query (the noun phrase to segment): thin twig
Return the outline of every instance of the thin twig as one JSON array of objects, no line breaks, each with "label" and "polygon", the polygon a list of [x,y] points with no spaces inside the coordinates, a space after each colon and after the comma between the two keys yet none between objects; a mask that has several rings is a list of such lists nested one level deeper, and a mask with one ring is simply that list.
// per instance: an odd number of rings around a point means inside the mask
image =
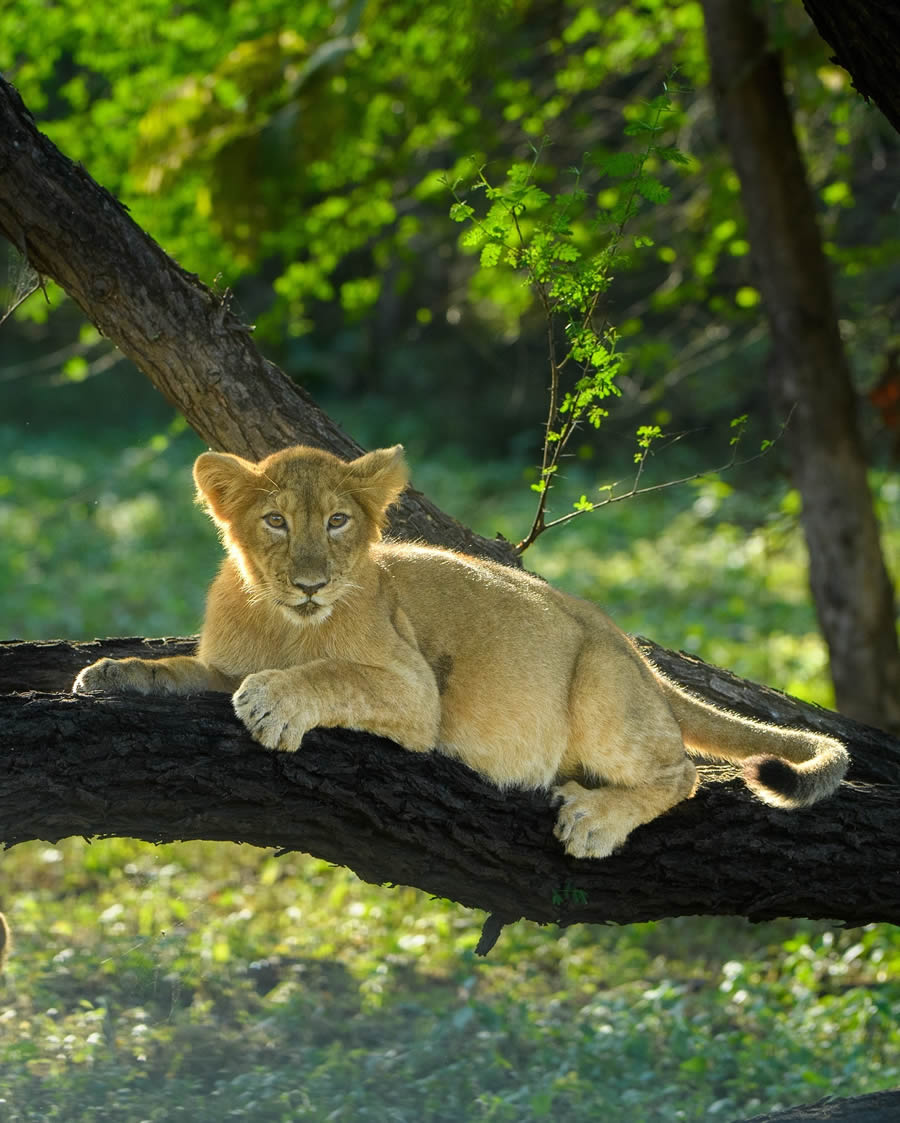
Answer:
[{"label": "thin twig", "polygon": [[[545,523],[544,531],[565,524],[577,517],[618,502],[692,482],[705,476],[718,475],[754,462],[767,455],[777,442],[784,435],[796,407],[792,407],[777,436],[758,452],[751,456],[738,460],[737,455],[740,437],[734,442],[732,455],[726,463],[717,468],[700,471],[672,480],[642,488],[638,486],[650,449],[649,445],[642,453],[638,462],[635,477],[630,490],[619,495],[610,494],[605,498],[586,507],[573,510],[558,518]],[[515,547],[517,553],[522,553],[533,541],[526,538]],[[679,434],[670,444],[683,438],[687,434]],[[618,486],[618,482],[607,486],[610,491]]]}]

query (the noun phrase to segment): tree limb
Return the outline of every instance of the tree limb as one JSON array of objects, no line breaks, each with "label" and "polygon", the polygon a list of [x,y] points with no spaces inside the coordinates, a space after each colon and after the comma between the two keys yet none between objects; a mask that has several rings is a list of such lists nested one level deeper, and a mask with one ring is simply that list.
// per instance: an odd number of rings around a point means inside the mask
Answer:
[{"label": "tree limb", "polygon": [[[54,279],[81,308],[89,320],[136,364],[209,446],[257,460],[279,449],[303,442],[351,459],[364,451],[312,401],[310,397],[254,347],[250,329],[231,312],[228,294],[217,294],[180,267],[131,219],[125,207],[42,135],[15,89],[0,77],[0,231],[40,275]],[[485,540],[443,512],[421,494],[410,488],[391,512],[391,531],[395,536],[439,545],[517,565],[515,549],[503,539]]]},{"label": "tree limb", "polygon": [[847,70],[860,94],[874,102],[896,130],[900,131],[900,9],[893,0],[804,0],[804,6],[819,33],[835,52],[833,61]]},{"label": "tree limb", "polygon": [[786,1110],[754,1116],[742,1123],[895,1123],[900,1116],[900,1091],[886,1091],[842,1099],[828,1097],[815,1103],[796,1106]]},{"label": "tree limb", "polygon": [[[68,835],[125,835],[155,842],[190,839],[226,839],[286,850],[301,850],[349,867],[367,882],[408,884],[493,914],[494,929],[521,916],[540,923],[625,923],[678,915],[744,915],[756,921],[789,915],[833,920],[852,926],[881,920],[900,924],[900,889],[895,876],[900,819],[900,744],[886,735],[746,683],[692,659],[653,649],[656,657],[715,699],[725,698],[758,717],[770,717],[774,707],[848,740],[855,755],[851,779],[836,797],[804,812],[781,812],[754,801],[739,780],[709,780],[694,799],[635,832],[622,852],[602,862],[569,859],[552,835],[555,816],[544,792],[502,792],[467,768],[437,754],[410,754],[382,738],[340,730],[313,730],[297,754],[276,754],[255,746],[233,714],[226,696],[206,694],[184,699],[27,692],[0,695],[0,739],[10,748],[0,758],[0,841],[10,845],[36,837],[52,841]],[[12,644],[0,646],[0,690],[23,686],[22,670],[44,689],[70,683],[76,669],[102,655],[182,653],[192,641],[113,641],[89,644]]]}]

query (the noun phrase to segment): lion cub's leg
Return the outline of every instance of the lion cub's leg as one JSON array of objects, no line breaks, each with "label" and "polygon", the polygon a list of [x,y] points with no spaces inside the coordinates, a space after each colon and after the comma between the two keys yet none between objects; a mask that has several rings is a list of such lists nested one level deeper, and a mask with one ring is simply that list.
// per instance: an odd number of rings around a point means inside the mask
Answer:
[{"label": "lion cub's leg", "polygon": [[652,820],[694,793],[696,770],[692,762],[685,757],[680,764],[672,768],[666,776],[658,775],[656,783],[645,783],[631,787],[607,785],[589,789],[572,780],[555,788],[554,793],[559,809],[554,833],[563,843],[568,854],[580,858],[604,858],[622,845],[635,827]]},{"label": "lion cub's leg", "polygon": [[268,748],[290,751],[298,750],[304,733],[315,727],[342,727],[370,732],[388,738],[413,751],[427,751],[436,745],[440,720],[440,702],[434,675],[423,660],[388,668],[335,659],[321,659],[285,670],[268,670],[248,675],[233,697],[234,709],[254,739]]},{"label": "lion cub's leg", "polygon": [[73,685],[73,693],[84,693],[96,691],[125,692],[148,694],[187,694],[205,691],[231,691],[235,682],[193,656],[172,656],[153,660],[134,657],[119,659],[103,658],[81,670]]},{"label": "lion cub's leg", "polygon": [[622,845],[635,827],[652,820],[694,793],[697,771],[684,750],[681,731],[653,677],[631,650],[629,642],[622,635],[606,645],[589,646],[579,659],[570,699],[570,736],[559,779],[566,781],[553,790],[559,808],[555,833],[572,857],[604,858]]}]

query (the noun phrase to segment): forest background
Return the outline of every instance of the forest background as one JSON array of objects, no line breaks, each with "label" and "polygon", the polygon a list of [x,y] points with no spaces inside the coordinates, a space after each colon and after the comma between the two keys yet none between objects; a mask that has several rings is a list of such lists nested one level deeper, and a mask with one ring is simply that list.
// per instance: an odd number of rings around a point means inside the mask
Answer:
[{"label": "forest background", "polygon": [[[233,292],[260,345],[364,445],[405,443],[418,487],[482,534],[522,537],[533,507],[547,384],[546,328],[529,288],[508,269],[484,267],[451,218],[450,182],[469,190],[481,167],[492,181],[539,150],[538,182],[562,191],[578,172],[602,208],[614,209],[623,187],[584,156],[635,151],[627,131],[667,83],[671,104],[664,126],[688,163],[652,169],[666,189],[639,213],[605,302],[624,357],[615,400],[595,439],[578,441],[562,475],[575,498],[634,474],[634,430],[644,424],[685,436],[650,458],[648,482],[701,473],[693,483],[615,505],[540,539],[525,564],[559,584],[606,606],[620,625],[821,704],[832,704],[825,653],[808,596],[798,497],[787,482],[781,447],[721,477],[706,471],[727,458],[733,417],[749,415],[748,448],[779,432],[767,377],[768,336],[750,260],[736,177],[722,146],[709,91],[702,12],[696,3],[322,4],[169,4],[137,0],[120,23],[90,4],[18,4],[0,13],[0,65],[53,140],[129,206],[135,219],[187,268]],[[407,889],[377,889],[314,860],[205,843],[155,849],[134,842],[21,846],[3,856],[2,904],[18,933],[0,1023],[0,1092],[10,1119],[172,1118],[173,1104],[206,1118],[345,1119],[584,1119],[626,1111],[632,1119],[733,1118],[825,1093],[853,1094],[898,1084],[898,938],[884,927],[839,934],[825,926],[689,919],[611,930],[508,930],[486,964],[471,958],[482,918]],[[194,632],[219,548],[190,497],[189,466],[201,443],[52,285],[26,300],[3,325],[0,361],[0,623],[10,639]],[[843,338],[851,356],[888,566],[900,559],[895,433],[875,405],[898,346],[897,134],[854,92],[797,3],[777,3],[768,9],[774,45],[783,52],[793,111],[833,273]],[[11,251],[7,307],[30,281]]]}]

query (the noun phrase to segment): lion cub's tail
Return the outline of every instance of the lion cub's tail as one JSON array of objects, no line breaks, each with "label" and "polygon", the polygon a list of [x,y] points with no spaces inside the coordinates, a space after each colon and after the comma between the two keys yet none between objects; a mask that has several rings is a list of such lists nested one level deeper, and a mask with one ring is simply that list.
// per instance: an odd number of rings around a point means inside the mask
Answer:
[{"label": "lion cub's tail", "polygon": [[849,764],[849,755],[841,742],[829,736],[805,730],[778,727],[718,709],[677,686],[656,671],[656,675],[680,727],[687,749],[710,757],[742,762],[744,780],[753,792],[766,803],[776,807],[793,808],[808,806],[830,795],[840,784]]}]

